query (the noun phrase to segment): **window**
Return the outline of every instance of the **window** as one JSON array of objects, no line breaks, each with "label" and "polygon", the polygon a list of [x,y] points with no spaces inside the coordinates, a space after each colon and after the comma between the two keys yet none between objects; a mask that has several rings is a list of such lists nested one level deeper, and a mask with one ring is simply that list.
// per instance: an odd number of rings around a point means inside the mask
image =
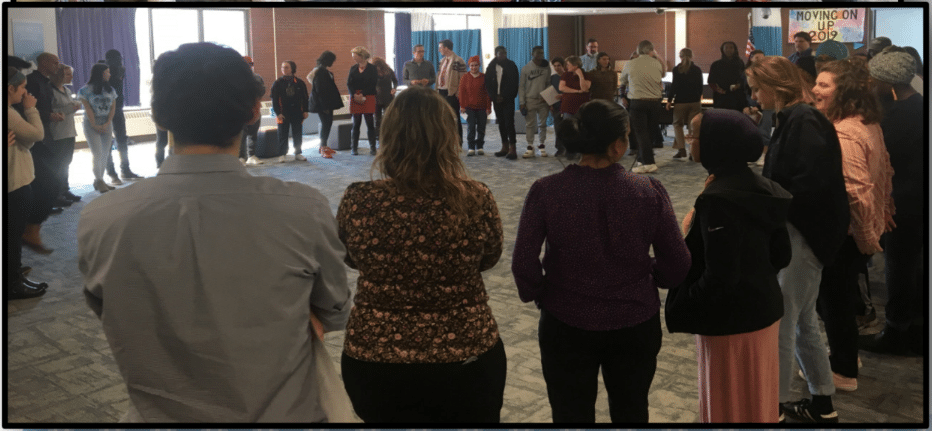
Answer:
[{"label": "window", "polygon": [[172,50],[185,43],[202,42],[211,42],[232,48],[242,55],[248,55],[247,19],[246,10],[161,9],[141,9],[136,15],[137,43],[140,62],[140,105],[147,108],[151,102],[151,88],[152,68],[156,59],[164,52]]},{"label": "window", "polygon": [[923,25],[923,10],[919,8],[908,9],[902,8],[885,8],[881,9],[873,9],[875,26],[871,38],[881,36],[889,37],[894,45],[903,47],[911,46],[918,51],[921,59],[925,62],[924,53],[924,36],[922,31]]}]

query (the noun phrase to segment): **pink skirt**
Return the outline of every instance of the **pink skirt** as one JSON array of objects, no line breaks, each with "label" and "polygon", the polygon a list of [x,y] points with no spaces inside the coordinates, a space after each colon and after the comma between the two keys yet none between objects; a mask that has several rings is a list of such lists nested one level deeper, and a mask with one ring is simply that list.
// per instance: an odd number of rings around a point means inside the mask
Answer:
[{"label": "pink skirt", "polygon": [[777,423],[779,418],[779,353],[778,349],[779,321],[769,327],[750,333],[722,336],[710,336],[696,335],[698,369],[699,413],[701,423]]}]

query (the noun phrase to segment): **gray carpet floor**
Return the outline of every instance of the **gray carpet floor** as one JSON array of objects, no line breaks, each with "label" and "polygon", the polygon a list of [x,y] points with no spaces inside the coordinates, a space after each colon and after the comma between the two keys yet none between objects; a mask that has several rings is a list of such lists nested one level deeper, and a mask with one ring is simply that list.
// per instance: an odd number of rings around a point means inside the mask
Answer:
[{"label": "gray carpet floor", "polygon": [[[23,263],[34,268],[30,278],[50,283],[49,293],[38,299],[7,302],[7,419],[12,423],[86,423],[115,422],[126,410],[130,401],[98,319],[85,305],[76,255],[76,227],[82,207],[100,195],[91,188],[91,159],[88,150],[78,150],[71,166],[72,190],[85,199],[46,221],[42,231],[46,243],[57,250],[47,257],[24,250]],[[552,157],[510,161],[490,155],[501,147],[496,124],[489,124],[485,156],[463,157],[470,175],[488,185],[495,195],[504,225],[505,249],[499,264],[483,274],[508,358],[508,370],[502,421],[509,423],[546,423],[552,420],[541,370],[537,336],[539,314],[534,305],[520,302],[510,271],[511,258],[519,217],[528,188],[535,179],[563,170],[562,162]],[[861,352],[863,363],[857,392],[840,392],[833,398],[842,423],[867,423],[881,429],[885,423],[920,423],[923,419],[924,383],[926,379],[923,358],[886,356]],[[698,422],[697,374],[694,336],[667,333],[664,327],[663,345],[649,397],[651,422],[683,425]],[[352,182],[369,180],[372,157],[368,155],[367,142],[362,142],[361,156],[351,156],[348,151],[338,152],[332,160],[318,157],[316,135],[304,136],[307,162],[296,162],[290,154],[285,163],[273,163],[247,168],[254,175],[262,175],[309,184],[327,195],[334,214],[345,188]],[[666,147],[655,150],[660,170],[653,174],[668,190],[678,218],[682,220],[701,191],[706,173],[698,163],[672,160],[671,138],[667,138]],[[132,167],[140,175],[155,176],[154,143],[141,142],[129,147]],[[877,332],[882,328],[885,293],[882,254],[873,258],[871,285],[881,324],[867,331]],[[339,363],[343,334],[339,332],[325,336],[333,360]],[[598,422],[609,422],[607,395],[601,387],[596,407]],[[792,389],[801,399],[807,392],[804,380],[796,376]],[[357,272],[347,268],[351,286],[355,286]],[[552,128],[546,147],[554,152]],[[628,169],[633,162],[630,155],[620,162]],[[519,135],[519,153],[526,136]]]}]

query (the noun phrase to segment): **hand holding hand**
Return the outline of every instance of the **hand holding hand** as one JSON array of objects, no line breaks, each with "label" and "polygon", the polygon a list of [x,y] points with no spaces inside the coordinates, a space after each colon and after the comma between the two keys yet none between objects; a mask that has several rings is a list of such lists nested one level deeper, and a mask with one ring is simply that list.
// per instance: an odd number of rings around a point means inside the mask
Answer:
[{"label": "hand holding hand", "polygon": [[665,104],[665,108],[668,112],[671,108],[671,102],[667,101]]}]

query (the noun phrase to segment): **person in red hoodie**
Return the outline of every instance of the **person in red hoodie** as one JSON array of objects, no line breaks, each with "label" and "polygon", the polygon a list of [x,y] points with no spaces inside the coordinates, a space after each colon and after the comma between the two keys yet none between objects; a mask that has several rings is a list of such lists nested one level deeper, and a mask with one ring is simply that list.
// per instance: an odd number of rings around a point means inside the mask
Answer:
[{"label": "person in red hoodie", "polygon": [[468,131],[467,135],[468,149],[467,156],[484,155],[483,149],[487,118],[491,111],[491,101],[485,89],[485,74],[481,72],[481,60],[479,56],[473,56],[468,60],[469,72],[461,78],[458,92],[460,99],[460,111],[467,114]]}]

